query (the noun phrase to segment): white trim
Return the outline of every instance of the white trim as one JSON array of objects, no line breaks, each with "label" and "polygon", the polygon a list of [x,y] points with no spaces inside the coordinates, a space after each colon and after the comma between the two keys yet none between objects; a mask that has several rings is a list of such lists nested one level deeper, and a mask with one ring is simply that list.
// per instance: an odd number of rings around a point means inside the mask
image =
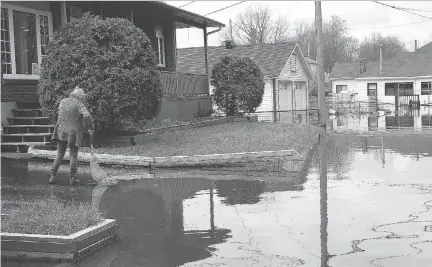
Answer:
[{"label": "white trim", "polygon": [[52,16],[51,12],[49,11],[45,11],[37,9],[24,7],[10,4],[2,3],[2,7],[5,8],[11,8],[17,11],[25,12],[27,13],[31,13],[35,14],[35,13],[47,16]]},{"label": "white trim", "polygon": [[427,79],[432,78],[432,76],[416,76],[414,77],[371,77],[357,78],[354,79],[358,80],[407,80],[424,79],[422,78]]},{"label": "white trim", "polygon": [[[9,8],[8,7],[9,25],[9,32],[11,56],[11,58],[12,74],[16,73],[16,66],[15,47],[15,39],[13,25],[13,10]],[[6,6],[2,6],[2,8],[4,7]]]},{"label": "white trim", "polygon": [[40,76],[39,75],[17,74],[3,74],[3,79],[6,80],[39,80],[40,78]]},{"label": "white trim", "polygon": [[[165,41],[163,32],[161,27],[160,26],[156,26],[155,28],[155,32],[157,44],[158,62],[157,66],[160,67],[165,67],[166,65],[166,60],[165,45]],[[161,49],[160,45],[159,44],[159,39],[160,39],[162,43],[162,47],[163,51]],[[163,63],[162,64],[160,63],[163,59]],[[161,54],[161,50],[163,52]]]},{"label": "white trim", "polygon": [[[37,80],[39,79],[39,75],[27,74],[16,74],[16,59],[15,42],[13,16],[13,10],[17,11],[22,12],[33,14],[35,17],[35,28],[36,32],[38,67],[39,71],[42,61],[40,27],[41,27],[40,16],[46,16],[48,19],[48,24],[49,40],[52,40],[53,36],[53,29],[52,12],[47,11],[8,4],[2,4],[1,8],[5,8],[8,10],[9,20],[9,25],[11,52],[12,74],[4,74],[4,79],[22,79],[35,80],[34,76],[37,76]],[[23,76],[30,76],[30,78],[26,78]],[[7,78],[12,77],[14,78]]]},{"label": "white trim", "polygon": [[[41,47],[41,37],[40,32],[41,26],[40,15],[36,14],[36,21],[35,19],[36,26],[35,24],[36,32],[37,50],[37,55],[38,61],[37,66],[38,64],[38,73],[39,75],[39,71],[42,60]],[[32,73],[33,75],[33,72]]]}]

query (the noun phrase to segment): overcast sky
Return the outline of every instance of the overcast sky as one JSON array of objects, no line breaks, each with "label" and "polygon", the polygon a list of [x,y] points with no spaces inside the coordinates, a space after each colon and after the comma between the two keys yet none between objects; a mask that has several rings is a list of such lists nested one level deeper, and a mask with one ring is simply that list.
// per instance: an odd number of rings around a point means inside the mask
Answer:
[{"label": "overcast sky", "polygon": [[[380,5],[370,1],[323,1],[322,6],[323,20],[328,21],[331,16],[336,15],[347,21],[348,33],[350,35],[362,39],[374,32],[379,32],[383,35],[394,35],[400,38],[405,43],[408,50],[411,51],[414,49],[414,40],[418,40],[419,47],[427,43],[432,41],[432,20]],[[313,23],[315,14],[313,1],[248,1],[235,6],[208,16],[227,25],[230,18],[234,21],[239,13],[244,11],[251,3],[258,3],[264,5],[268,5],[274,17],[281,15],[285,16],[288,20],[291,28],[294,28],[297,21],[302,21]],[[180,48],[186,47],[203,46],[203,35],[202,30],[192,28],[188,30],[181,30],[177,32],[177,46]],[[203,15],[241,1],[197,1],[182,8],[198,14]],[[425,11],[410,11],[432,18],[432,1],[382,1],[384,3],[400,7],[423,10]],[[209,35],[209,45],[216,46],[221,44],[222,40],[220,34]],[[179,7],[191,1],[164,1],[173,6]],[[410,24],[401,26],[401,24]]]}]

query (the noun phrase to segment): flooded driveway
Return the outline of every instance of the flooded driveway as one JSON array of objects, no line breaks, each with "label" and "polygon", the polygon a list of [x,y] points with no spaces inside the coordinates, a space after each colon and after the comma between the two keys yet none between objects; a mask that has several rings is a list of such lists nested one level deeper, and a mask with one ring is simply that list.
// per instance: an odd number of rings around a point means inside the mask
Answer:
[{"label": "flooded driveway", "polygon": [[[341,266],[390,266],[432,266],[432,134],[407,135],[389,138],[378,136],[365,137],[361,135],[330,133],[328,143],[328,188],[320,188],[317,152],[305,175],[285,182],[267,182],[264,176],[261,180],[241,179],[202,179],[194,173],[190,178],[144,179],[133,181],[122,181],[116,185],[104,188],[88,184],[72,189],[67,185],[67,172],[62,175],[63,182],[53,187],[44,184],[50,164],[11,160],[2,160],[2,198],[41,198],[54,195],[70,201],[81,201],[92,202],[97,195],[97,205],[111,218],[118,220],[120,227],[120,239],[97,253],[73,265],[12,262],[2,262],[2,266],[147,266]],[[121,176],[145,170],[108,170]],[[320,190],[325,190],[329,201],[320,201]],[[85,167],[80,178],[89,179]],[[321,255],[322,248],[326,248],[329,255]]]}]

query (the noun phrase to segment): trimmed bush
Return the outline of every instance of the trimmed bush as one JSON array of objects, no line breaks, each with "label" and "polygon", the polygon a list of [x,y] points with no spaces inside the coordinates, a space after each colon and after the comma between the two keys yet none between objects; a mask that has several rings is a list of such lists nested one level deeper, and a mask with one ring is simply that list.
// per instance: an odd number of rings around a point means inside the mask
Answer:
[{"label": "trimmed bush", "polygon": [[264,84],[263,75],[258,65],[251,59],[247,57],[224,57],[219,63],[215,64],[212,73],[212,79],[211,84],[215,87],[214,96],[214,101],[218,108],[225,111],[227,116],[232,116],[242,112],[253,113],[257,107],[261,104],[264,92]]},{"label": "trimmed bush", "polygon": [[86,13],[80,20],[68,23],[54,34],[53,40],[49,44],[41,68],[40,79],[38,87],[39,99],[45,115],[56,121],[59,103],[64,98],[68,96],[75,86],[79,86],[85,90],[88,96],[88,108],[95,122],[96,133],[116,133],[143,120],[149,120],[155,117],[161,109],[162,93],[160,76],[156,66],[156,55],[146,34],[126,19],[118,18],[109,18],[103,19],[99,16],[94,16]]}]

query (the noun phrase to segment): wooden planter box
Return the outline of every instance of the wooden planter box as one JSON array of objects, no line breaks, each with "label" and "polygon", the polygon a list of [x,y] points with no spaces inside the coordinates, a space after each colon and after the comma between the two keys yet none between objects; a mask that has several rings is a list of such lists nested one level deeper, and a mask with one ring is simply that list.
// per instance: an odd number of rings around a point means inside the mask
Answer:
[{"label": "wooden planter box", "polygon": [[97,225],[67,236],[44,235],[32,234],[6,233],[1,233],[1,258],[4,259],[34,261],[48,261],[52,262],[67,261],[76,261],[105,246],[117,238],[118,232],[116,220],[107,219]]}]

